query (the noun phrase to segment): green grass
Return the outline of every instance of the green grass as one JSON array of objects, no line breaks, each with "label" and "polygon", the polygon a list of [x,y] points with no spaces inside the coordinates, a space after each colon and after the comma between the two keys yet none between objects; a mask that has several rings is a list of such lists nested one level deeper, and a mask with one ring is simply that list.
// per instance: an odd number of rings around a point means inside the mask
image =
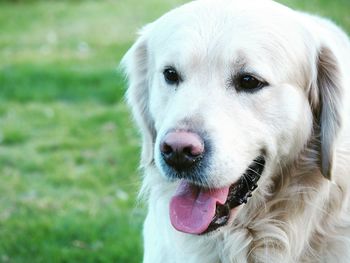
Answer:
[{"label": "green grass", "polygon": [[0,253],[6,258],[10,258],[12,262],[25,262],[29,256],[34,262],[45,262],[49,259],[59,262],[76,262],[80,260],[95,262],[136,262],[140,256],[141,246],[139,239],[139,232],[143,211],[135,207],[135,197],[138,184],[138,177],[135,170],[137,166],[137,142],[124,105],[120,103],[114,105],[91,102],[68,103],[59,101],[42,103],[38,102],[19,103],[10,101],[1,106],[2,136],[0,151],[0,167],[2,183],[0,187],[1,196],[0,227]]},{"label": "green grass", "polygon": [[[88,1],[6,1],[0,0],[0,208],[0,262],[140,262],[142,255],[141,231],[145,210],[135,202],[140,179],[137,169],[139,152],[138,138],[123,100],[125,89],[123,77],[116,69],[120,59],[135,38],[137,29],[185,0],[118,1],[114,0]],[[346,0],[327,1],[323,0],[282,0],[290,6],[331,17],[350,32],[350,2]]]}]

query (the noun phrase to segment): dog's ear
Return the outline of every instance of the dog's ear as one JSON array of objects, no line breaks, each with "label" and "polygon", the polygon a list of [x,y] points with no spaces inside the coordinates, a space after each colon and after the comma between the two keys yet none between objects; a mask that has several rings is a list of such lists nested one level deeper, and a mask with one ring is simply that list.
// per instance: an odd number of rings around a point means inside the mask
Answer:
[{"label": "dog's ear", "polygon": [[342,115],[341,111],[342,105],[342,99],[343,89],[341,81],[341,74],[339,65],[336,57],[330,48],[323,46],[319,49],[316,61],[316,65],[315,69],[316,75],[311,88],[309,96],[315,119],[315,131],[319,132],[320,146],[319,144],[320,156],[319,162],[321,172],[325,178],[332,180],[332,173],[335,145],[338,133],[342,123]]},{"label": "dog's ear", "polygon": [[151,163],[153,159],[153,148],[155,137],[155,130],[153,121],[150,115],[149,108],[149,75],[148,64],[149,64],[147,39],[150,29],[150,25],[142,29],[138,39],[121,60],[121,66],[125,73],[128,81],[128,89],[126,93],[126,98],[128,103],[132,110],[133,115],[141,131],[142,139],[141,167],[145,167]]}]

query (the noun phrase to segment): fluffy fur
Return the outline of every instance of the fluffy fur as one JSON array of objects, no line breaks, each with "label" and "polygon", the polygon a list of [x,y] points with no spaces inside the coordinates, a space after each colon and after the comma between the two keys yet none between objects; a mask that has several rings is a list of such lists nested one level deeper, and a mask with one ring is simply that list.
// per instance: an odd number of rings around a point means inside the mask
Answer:
[{"label": "fluffy fur", "polygon": [[[172,11],[145,27],[141,32],[139,38],[122,60],[129,82],[127,99],[141,132],[143,141],[141,163],[144,174],[142,193],[147,197],[148,213],[144,226],[144,263],[171,262],[177,263],[250,262],[288,263],[297,262],[350,262],[350,217],[348,204],[350,180],[350,115],[348,94],[350,86],[350,45],[347,36],[330,21],[295,11],[269,0],[197,0]],[[217,188],[234,183],[263,148],[266,153],[266,167],[258,188],[246,205],[240,206],[238,214],[227,225],[212,233],[197,236],[178,232],[171,226],[169,218],[169,202],[179,182],[170,180],[160,164],[159,142],[172,129],[198,130],[207,134],[213,145],[214,150],[201,183],[207,187]],[[255,93],[238,92],[229,80],[241,71],[254,73],[270,84]],[[164,80],[163,71],[166,66],[174,67],[182,74],[183,80],[178,86],[168,85]]]}]

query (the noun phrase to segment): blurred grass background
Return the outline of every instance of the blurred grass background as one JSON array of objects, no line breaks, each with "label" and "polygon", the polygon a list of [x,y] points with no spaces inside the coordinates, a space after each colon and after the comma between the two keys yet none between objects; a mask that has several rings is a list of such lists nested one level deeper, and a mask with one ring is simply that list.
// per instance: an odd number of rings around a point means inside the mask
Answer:
[{"label": "blurred grass background", "polygon": [[[166,11],[186,1],[182,0],[150,0],[144,1],[128,0],[70,1],[0,0],[0,244],[0,262],[140,262],[142,257],[141,229],[145,211],[135,200],[140,180],[137,170],[139,145],[137,135],[123,100],[125,85],[122,75],[116,70],[119,61],[135,38],[135,32],[144,24],[151,21]],[[350,32],[350,0],[280,0],[292,7],[330,17]]]}]

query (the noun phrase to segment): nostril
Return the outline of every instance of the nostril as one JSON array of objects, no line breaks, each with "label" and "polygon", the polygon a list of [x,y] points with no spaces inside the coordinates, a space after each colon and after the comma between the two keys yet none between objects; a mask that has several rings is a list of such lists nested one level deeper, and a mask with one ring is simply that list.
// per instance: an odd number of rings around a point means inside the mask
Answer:
[{"label": "nostril", "polygon": [[183,153],[188,156],[193,156],[192,151],[192,146],[187,146],[189,147],[186,147],[183,149]]},{"label": "nostril", "polygon": [[196,157],[202,154],[203,152],[202,147],[198,147],[191,145],[189,146],[188,146],[183,149],[183,153],[188,156],[191,157]]},{"label": "nostril", "polygon": [[164,142],[161,144],[161,149],[160,149],[162,153],[167,155],[172,153],[173,151],[172,147],[168,144]]}]

